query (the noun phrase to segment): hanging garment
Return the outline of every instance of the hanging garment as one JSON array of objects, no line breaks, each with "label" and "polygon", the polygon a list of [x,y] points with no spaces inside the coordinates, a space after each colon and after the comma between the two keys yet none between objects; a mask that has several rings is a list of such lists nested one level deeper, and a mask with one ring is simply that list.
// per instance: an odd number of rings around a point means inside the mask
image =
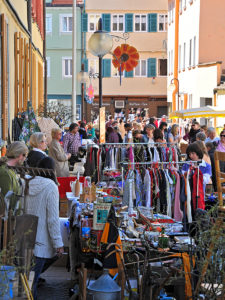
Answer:
[{"label": "hanging garment", "polygon": [[166,180],[164,170],[160,169],[159,171],[158,169],[159,186],[159,191],[160,207],[160,212],[164,214],[166,214],[167,210],[167,206],[166,191]]},{"label": "hanging garment", "polygon": [[190,176],[190,170],[188,170],[188,172],[186,174],[186,186],[187,202],[187,213],[188,223],[192,223],[192,214],[191,199],[191,191],[189,178]]},{"label": "hanging garment", "polygon": [[144,179],[144,183],[143,187],[144,185],[143,192],[143,205],[147,207],[151,207],[151,178],[148,170],[146,168]]},{"label": "hanging garment", "polygon": [[[130,189],[130,181],[128,180],[134,180],[134,174],[133,170],[129,170],[127,174],[126,180],[124,181],[123,194],[123,199],[122,204],[123,206],[127,206],[129,205]],[[136,196],[134,190],[133,191],[134,187],[134,185],[133,183],[132,190],[132,196],[131,194],[132,200],[135,200]]]},{"label": "hanging garment", "polygon": [[205,210],[204,192],[203,179],[203,175],[201,171],[196,168],[195,170],[192,178],[193,184],[192,198],[193,206],[194,211],[198,208]]},{"label": "hanging garment", "polygon": [[167,190],[166,188],[167,192],[167,215],[171,217],[172,217],[172,206],[171,191],[171,186],[173,186],[173,182],[169,175],[168,170],[167,168],[165,171],[166,178]]},{"label": "hanging garment", "polygon": [[153,162],[159,162],[160,160],[159,154],[156,147],[154,147],[154,155]]},{"label": "hanging garment", "polygon": [[175,221],[179,222],[182,221],[183,217],[183,212],[181,211],[180,204],[180,176],[177,172],[175,173],[176,179],[176,186],[175,195],[174,212],[174,217]]},{"label": "hanging garment", "polygon": [[143,206],[142,196],[142,192],[144,188],[139,170],[136,170],[135,182],[135,186],[136,200],[136,206]]}]

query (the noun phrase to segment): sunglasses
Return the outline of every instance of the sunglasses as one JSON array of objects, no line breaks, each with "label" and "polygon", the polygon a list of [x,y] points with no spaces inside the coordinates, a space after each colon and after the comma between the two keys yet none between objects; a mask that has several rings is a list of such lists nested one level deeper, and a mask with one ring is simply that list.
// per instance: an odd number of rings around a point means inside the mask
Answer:
[{"label": "sunglasses", "polygon": [[221,134],[223,135],[220,135],[220,137],[225,137],[225,135]]}]

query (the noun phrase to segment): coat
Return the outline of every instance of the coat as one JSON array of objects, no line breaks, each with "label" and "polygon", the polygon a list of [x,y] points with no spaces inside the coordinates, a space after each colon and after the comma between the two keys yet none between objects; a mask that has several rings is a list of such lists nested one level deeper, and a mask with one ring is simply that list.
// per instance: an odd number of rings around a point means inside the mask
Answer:
[{"label": "coat", "polygon": [[53,139],[49,146],[49,156],[54,159],[56,166],[56,176],[59,177],[69,177],[69,173],[68,158],[64,150],[60,144],[57,140]]},{"label": "coat", "polygon": [[28,195],[26,197],[26,201],[27,213],[39,217],[36,237],[36,241],[34,251],[34,256],[42,258],[50,258],[54,257],[56,253],[56,249],[63,247],[63,245],[60,228],[59,211],[59,193],[58,188],[54,181],[50,179],[38,176],[37,175],[34,179],[30,180],[29,185]]},{"label": "coat", "polygon": [[38,167],[38,163],[44,158],[48,156],[39,151],[31,150],[28,155],[27,159],[27,163],[29,167]]}]

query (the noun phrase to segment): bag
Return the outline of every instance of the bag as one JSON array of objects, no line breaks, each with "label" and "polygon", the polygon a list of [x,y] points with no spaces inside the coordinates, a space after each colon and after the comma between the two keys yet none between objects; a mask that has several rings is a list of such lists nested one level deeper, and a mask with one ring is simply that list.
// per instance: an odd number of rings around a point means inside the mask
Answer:
[{"label": "bag", "polygon": [[78,159],[78,155],[71,155],[70,159],[68,160],[70,165],[74,166],[75,163],[79,161]]}]

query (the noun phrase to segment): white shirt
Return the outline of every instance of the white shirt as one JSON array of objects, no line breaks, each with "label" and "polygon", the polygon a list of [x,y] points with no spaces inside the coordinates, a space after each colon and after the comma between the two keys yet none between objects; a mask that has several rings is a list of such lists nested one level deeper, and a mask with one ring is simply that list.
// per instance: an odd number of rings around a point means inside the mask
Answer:
[{"label": "white shirt", "polygon": [[218,137],[213,138],[215,139],[210,139],[208,136],[205,141],[205,143],[209,142],[213,143],[214,142],[219,142],[220,138]]}]

